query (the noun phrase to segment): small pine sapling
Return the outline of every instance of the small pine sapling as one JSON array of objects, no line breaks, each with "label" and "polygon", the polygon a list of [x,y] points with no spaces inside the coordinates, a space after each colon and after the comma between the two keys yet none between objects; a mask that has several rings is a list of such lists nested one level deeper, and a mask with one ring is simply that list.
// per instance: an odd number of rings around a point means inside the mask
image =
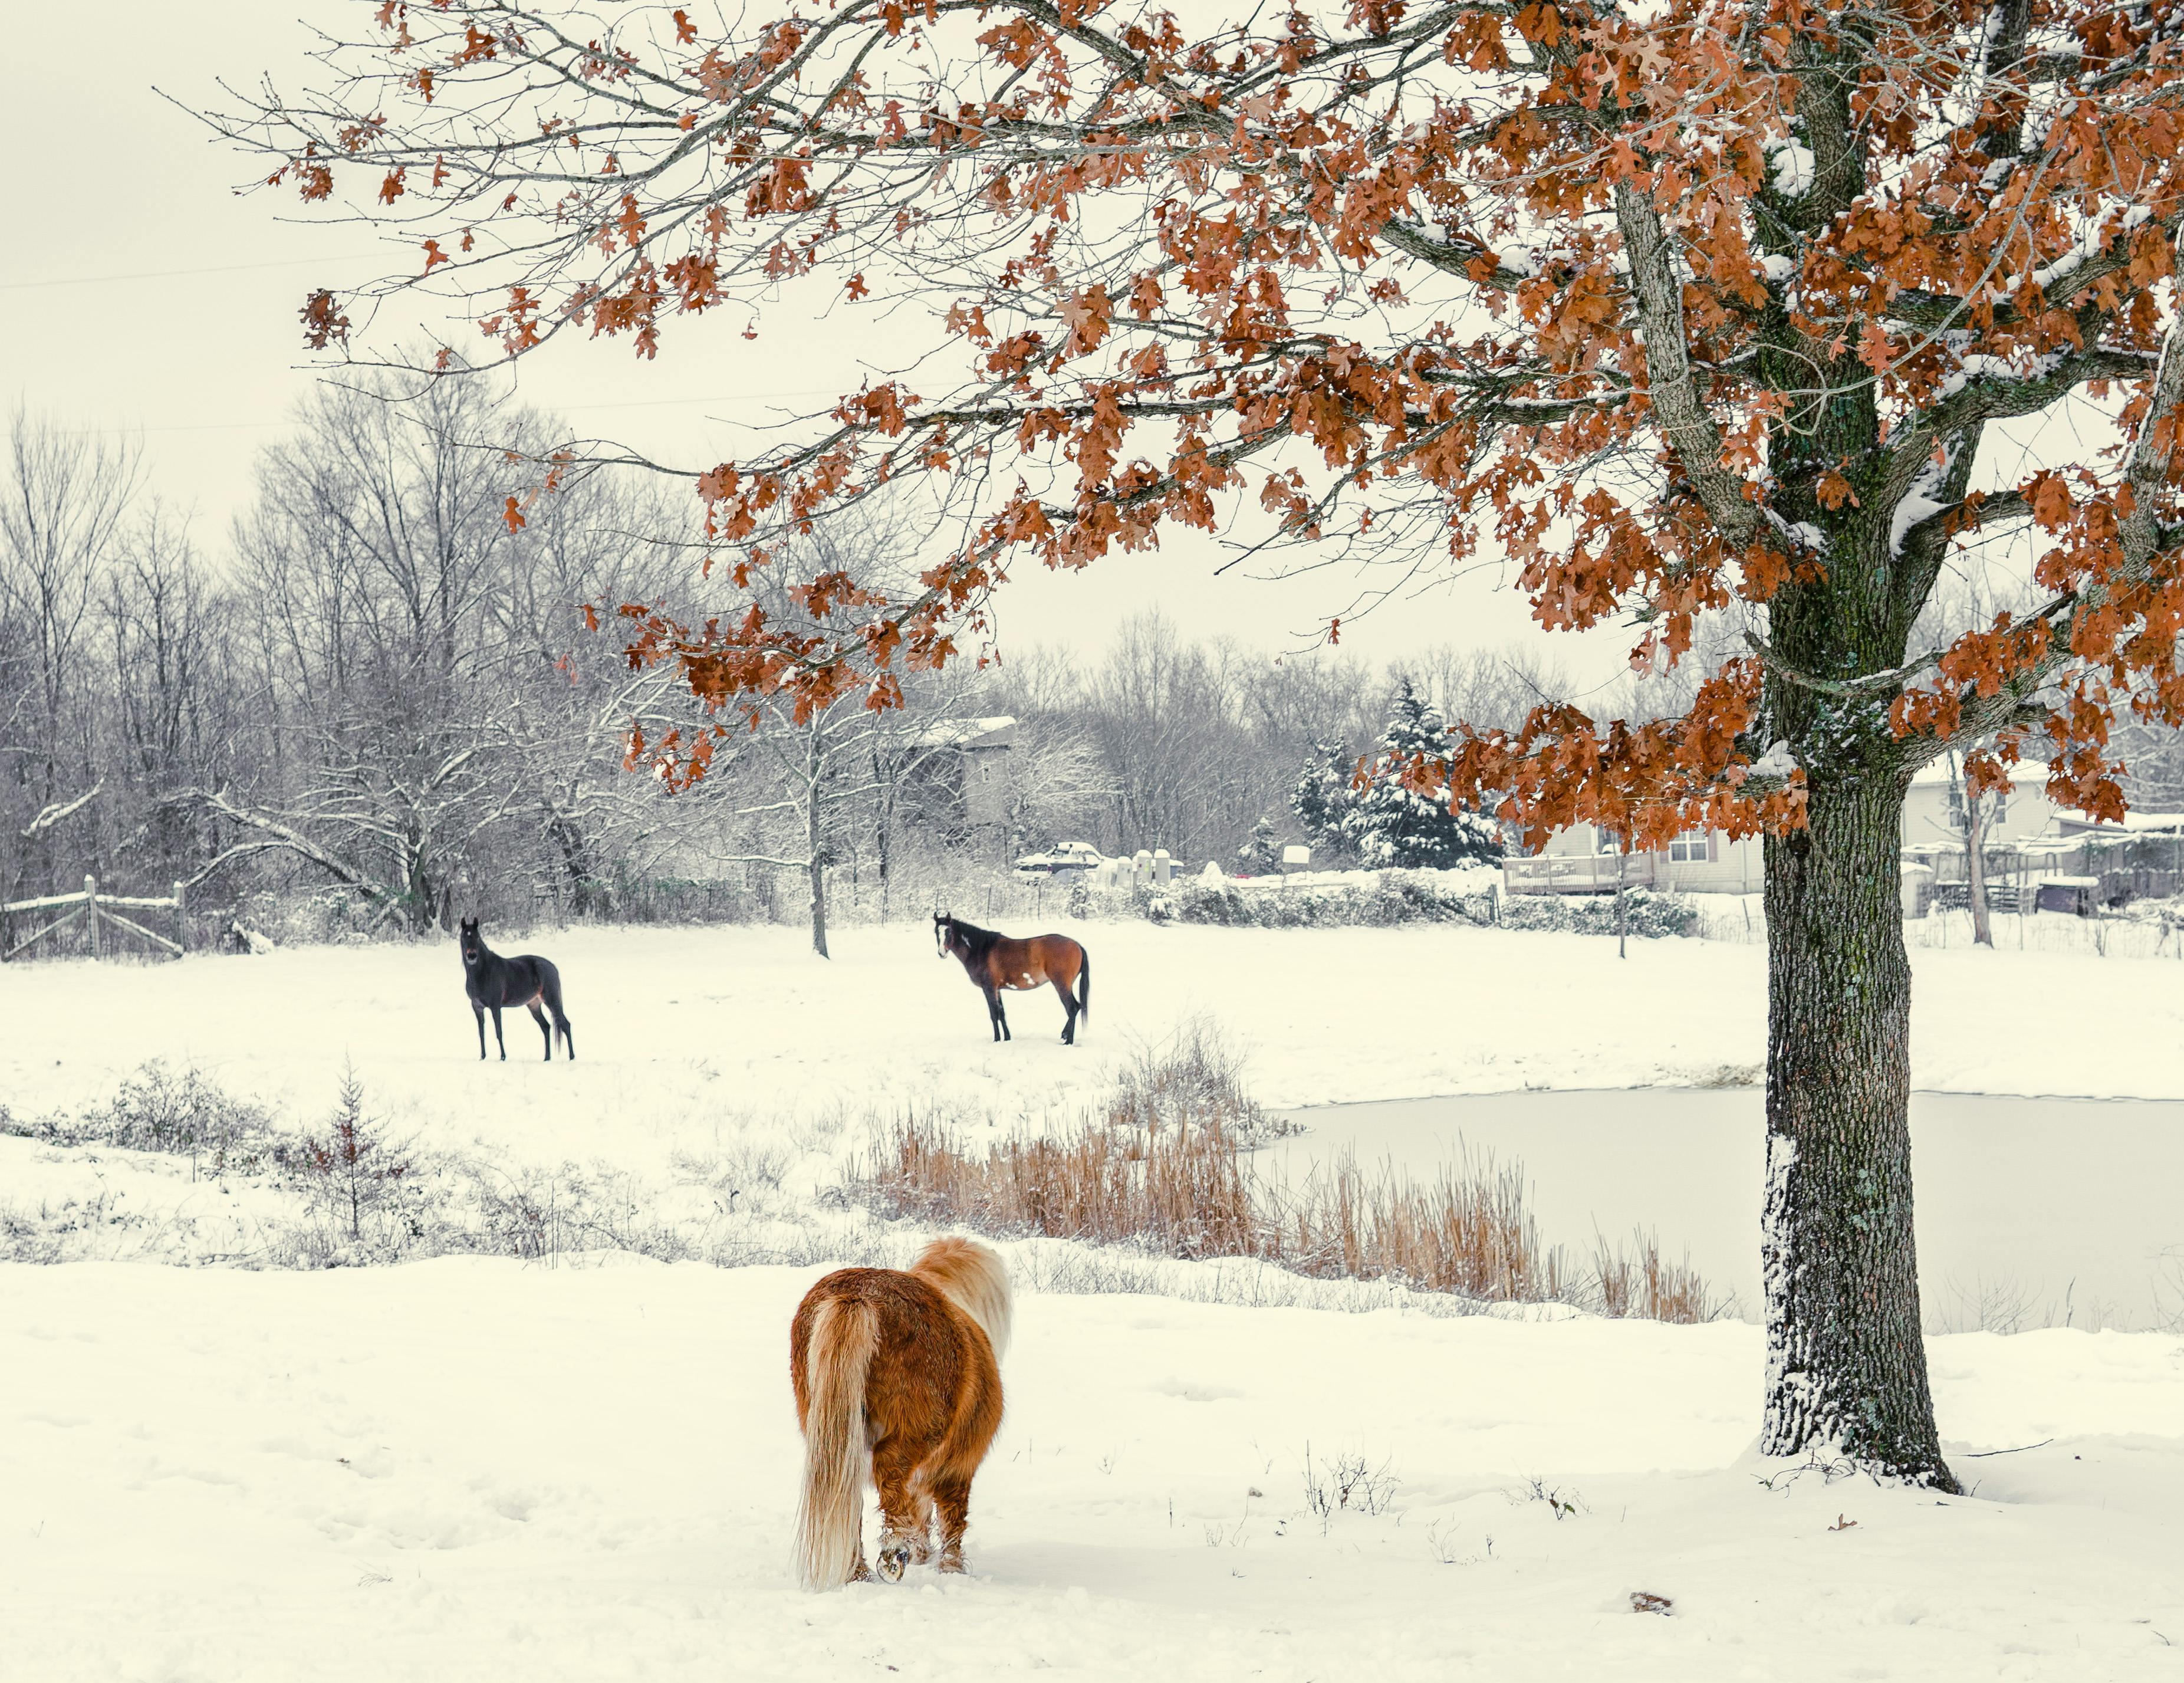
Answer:
[{"label": "small pine sapling", "polygon": [[363,1086],[352,1065],[345,1064],[336,1107],[326,1134],[306,1140],[303,1154],[306,1185],[313,1203],[344,1229],[348,1240],[362,1241],[367,1220],[394,1204],[416,1166],[398,1146],[387,1140],[365,1108]]}]

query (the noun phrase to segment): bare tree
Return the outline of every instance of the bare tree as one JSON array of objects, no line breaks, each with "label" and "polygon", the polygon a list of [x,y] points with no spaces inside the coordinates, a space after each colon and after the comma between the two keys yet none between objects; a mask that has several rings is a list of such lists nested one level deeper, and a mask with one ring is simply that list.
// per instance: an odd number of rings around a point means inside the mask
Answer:
[{"label": "bare tree", "polygon": [[[10,415],[7,451],[0,465],[0,748],[12,812],[27,816],[0,830],[36,850],[53,834],[58,808],[71,815],[87,804],[75,798],[97,780],[91,711],[74,705],[86,678],[86,646],[103,580],[117,549],[140,481],[136,446],[97,433],[70,431],[18,405]],[[20,881],[26,861],[0,857],[0,881]]]},{"label": "bare tree", "polygon": [[[956,752],[960,734],[948,727],[972,711],[978,686],[950,674],[907,673],[900,708],[877,711],[857,693],[822,699],[779,688],[754,700],[751,732],[738,738],[738,783],[746,794],[731,808],[740,839],[717,860],[796,871],[807,883],[811,945],[819,957],[828,957],[828,872],[855,846],[861,818],[875,826],[886,878],[892,867],[892,836],[905,791],[925,768]],[[909,510],[895,505],[872,510],[816,532],[805,540],[798,560],[823,572],[854,565],[863,577],[896,587],[915,576],[917,538]],[[746,600],[774,623],[828,633],[841,610],[817,611],[774,570],[753,577]],[[709,778],[725,775],[717,760]]]}]

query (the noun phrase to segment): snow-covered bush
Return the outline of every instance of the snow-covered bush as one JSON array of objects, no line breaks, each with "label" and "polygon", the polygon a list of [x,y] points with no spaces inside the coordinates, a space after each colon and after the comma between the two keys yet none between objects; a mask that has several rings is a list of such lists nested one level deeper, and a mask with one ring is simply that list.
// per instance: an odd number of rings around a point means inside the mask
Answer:
[{"label": "snow-covered bush", "polygon": [[0,1132],[64,1146],[97,1145],[191,1156],[209,1173],[248,1173],[287,1163],[292,1142],[278,1132],[269,1112],[252,1100],[231,1094],[193,1066],[177,1071],[154,1058],[123,1079],[112,1099],[75,1115],[56,1114],[19,1120],[0,1106]]},{"label": "snow-covered bush", "polygon": [[[427,1151],[390,1132],[353,1077],[344,1081],[332,1113],[304,1125],[229,1094],[198,1069],[148,1066],[125,1079],[114,1098],[81,1112],[25,1118],[0,1111],[0,1131],[67,1151],[93,1150],[105,1159],[96,1195],[0,1199],[0,1260],[42,1263],[115,1258],[301,1268],[387,1264],[448,1255],[509,1256],[538,1262],[610,1251],[731,1266],[866,1259],[869,1234],[783,1190],[788,1145],[772,1132],[699,1161],[677,1160],[671,1181],[604,1166],[513,1164],[480,1152]],[[177,1182],[218,1181],[220,1196],[191,1200],[186,1212],[160,1193]],[[125,1151],[148,1160],[111,1184],[107,1179]],[[168,1171],[153,1165],[176,1156],[191,1160]]]},{"label": "snow-covered bush", "polygon": [[[1318,873],[1261,882],[1207,882],[1195,878],[1173,885],[1156,913],[1150,900],[1139,901],[1140,911],[1157,921],[1273,928],[1398,925],[1428,922],[1593,934],[1616,933],[1617,914],[1613,896],[1498,895],[1494,892],[1498,872],[1476,867],[1446,871],[1359,871]],[[1634,889],[1624,894],[1624,931],[1632,937],[1693,936],[1700,933],[1701,917],[1688,899]]]},{"label": "snow-covered bush", "polygon": [[[1503,897],[1501,907],[1502,927],[1524,930],[1548,930],[1597,935],[1616,934],[1618,917],[1613,895],[1529,895]],[[1698,934],[1701,917],[1689,899],[1643,889],[1626,890],[1622,915],[1624,931],[1632,937],[1650,939]]]},{"label": "snow-covered bush", "polygon": [[1195,878],[1175,885],[1169,895],[1173,919],[1178,922],[1266,928],[1380,926],[1419,922],[1462,922],[1484,925],[1491,922],[1490,903],[1476,872],[1328,872],[1262,883],[1208,883]]}]

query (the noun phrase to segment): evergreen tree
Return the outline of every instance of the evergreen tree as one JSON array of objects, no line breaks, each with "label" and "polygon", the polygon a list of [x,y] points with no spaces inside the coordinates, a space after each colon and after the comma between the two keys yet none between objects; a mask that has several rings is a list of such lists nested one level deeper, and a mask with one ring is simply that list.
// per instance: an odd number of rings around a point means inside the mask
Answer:
[{"label": "evergreen tree", "polygon": [[1290,804],[1309,841],[1323,850],[1344,846],[1344,823],[1356,799],[1351,786],[1353,756],[1340,741],[1316,742],[1292,793]]},{"label": "evergreen tree", "polygon": [[1253,875],[1269,874],[1279,871],[1281,861],[1281,846],[1271,816],[1262,816],[1254,825],[1247,839],[1237,850],[1238,867],[1243,873]]},{"label": "evergreen tree", "polygon": [[1494,823],[1474,812],[1451,810],[1446,795],[1423,794],[1404,785],[1403,772],[1416,762],[1442,763],[1449,752],[1446,726],[1406,677],[1396,692],[1390,720],[1380,738],[1363,790],[1352,797],[1340,823],[1344,837],[1368,867],[1448,868],[1468,861],[1498,860],[1503,850]]}]

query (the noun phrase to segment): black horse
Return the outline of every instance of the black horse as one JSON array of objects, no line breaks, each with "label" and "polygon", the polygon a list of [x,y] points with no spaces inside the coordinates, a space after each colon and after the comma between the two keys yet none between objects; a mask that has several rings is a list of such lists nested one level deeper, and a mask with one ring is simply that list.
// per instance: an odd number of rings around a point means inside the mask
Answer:
[{"label": "black horse", "polygon": [[560,1033],[570,1061],[574,1057],[571,1028],[563,1011],[560,979],[557,967],[547,959],[532,954],[505,958],[485,946],[476,918],[460,920],[460,938],[468,997],[477,1022],[481,1060],[486,1057],[484,1023],[487,1010],[492,1011],[495,1039],[503,1061],[507,1060],[500,1014],[504,1006],[526,1006],[545,1037],[545,1059],[550,1062],[554,1031]]}]

